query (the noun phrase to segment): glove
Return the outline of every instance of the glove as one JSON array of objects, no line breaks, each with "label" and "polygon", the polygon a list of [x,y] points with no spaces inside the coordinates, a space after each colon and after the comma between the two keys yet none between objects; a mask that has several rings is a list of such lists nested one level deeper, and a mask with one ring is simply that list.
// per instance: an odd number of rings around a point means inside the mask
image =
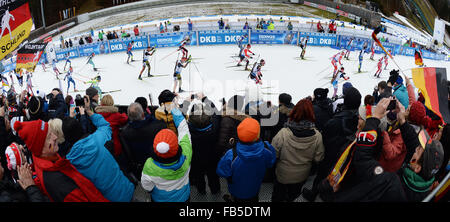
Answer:
[{"label": "glove", "polygon": [[254,55],[255,55],[255,53],[251,53]]}]

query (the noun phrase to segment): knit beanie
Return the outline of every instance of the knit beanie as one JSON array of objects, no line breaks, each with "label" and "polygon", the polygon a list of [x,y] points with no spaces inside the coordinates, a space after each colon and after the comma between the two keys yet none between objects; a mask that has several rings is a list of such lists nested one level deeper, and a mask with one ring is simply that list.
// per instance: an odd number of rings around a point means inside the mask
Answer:
[{"label": "knit beanie", "polygon": [[327,98],[327,95],[329,91],[328,88],[316,88],[314,91],[314,99],[317,100],[321,100]]},{"label": "knit beanie", "polygon": [[84,133],[81,123],[77,120],[73,118],[69,117],[64,117],[62,121],[62,129],[64,136],[65,141],[66,141],[72,145],[74,144],[83,137]]},{"label": "knit beanie", "polygon": [[432,178],[439,170],[443,162],[444,156],[444,152],[443,147],[440,141],[430,139],[427,143],[422,157],[423,162],[422,163],[422,168],[420,174],[423,178],[427,180]]},{"label": "knit beanie", "polygon": [[292,100],[292,98],[289,94],[285,93],[283,93],[279,95],[279,102],[286,105],[290,104]]},{"label": "knit beanie", "polygon": [[168,102],[172,102],[175,97],[175,94],[169,90],[167,89],[163,91],[162,91],[158,97],[158,100],[159,104],[165,103]]},{"label": "knit beanie", "polygon": [[351,83],[349,82],[347,82],[343,84],[343,94],[345,95],[347,89],[351,88],[352,87],[353,87]]},{"label": "knit beanie", "polygon": [[426,110],[424,106],[421,102],[417,101],[410,106],[410,111],[408,116],[410,122],[416,125],[424,125],[424,121],[426,116]]},{"label": "knit beanie", "polygon": [[144,97],[137,97],[134,102],[139,103],[142,107],[144,111],[148,108],[148,106],[147,99]]},{"label": "knit beanie", "polygon": [[34,155],[38,157],[42,154],[43,147],[47,136],[48,128],[48,123],[41,120],[37,120],[33,121],[23,122],[16,121],[13,126],[14,130],[18,133],[19,137],[24,141],[28,148],[32,153]]},{"label": "knit beanie", "polygon": [[238,137],[240,141],[246,143],[250,143],[255,141],[260,138],[259,137],[260,129],[260,125],[257,120],[256,120],[252,118],[246,118],[238,125],[237,130]]},{"label": "knit beanie", "polygon": [[358,109],[361,103],[361,98],[362,98],[360,93],[356,88],[352,87],[345,89],[344,98],[344,108],[351,110],[353,110]]},{"label": "knit beanie", "polygon": [[22,156],[20,155],[20,151],[16,143],[13,143],[7,147],[5,151],[5,155],[7,160],[7,166],[9,170],[16,170],[18,165],[19,166],[23,164],[21,163],[25,160],[22,160]]},{"label": "knit beanie", "polygon": [[89,97],[89,99],[91,99],[98,94],[98,90],[92,87],[88,87],[90,88],[86,89],[86,95],[90,96]]},{"label": "knit beanie", "polygon": [[177,136],[176,135],[172,130],[168,129],[162,129],[162,130],[158,132],[154,139],[153,146],[154,155],[154,159],[158,162],[163,163],[170,163],[174,162],[180,158],[181,154],[181,149],[179,149],[178,140]]}]

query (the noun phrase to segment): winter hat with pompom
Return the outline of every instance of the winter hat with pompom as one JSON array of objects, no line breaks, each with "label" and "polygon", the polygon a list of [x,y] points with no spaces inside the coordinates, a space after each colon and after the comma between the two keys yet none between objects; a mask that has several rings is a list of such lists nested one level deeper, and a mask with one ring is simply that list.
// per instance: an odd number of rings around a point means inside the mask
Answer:
[{"label": "winter hat with pompom", "polygon": [[152,158],[158,162],[166,164],[168,163],[172,163],[179,159],[181,155],[181,149],[179,149],[178,140],[177,136],[176,135],[172,130],[168,129],[164,129],[160,131],[159,131],[155,137],[153,145],[154,157]]},{"label": "winter hat with pompom", "polygon": [[42,154],[43,147],[47,136],[48,128],[48,123],[41,120],[37,120],[33,121],[22,122],[16,121],[13,126],[14,129],[22,140],[24,141],[28,148],[32,153],[34,155],[38,157]]}]

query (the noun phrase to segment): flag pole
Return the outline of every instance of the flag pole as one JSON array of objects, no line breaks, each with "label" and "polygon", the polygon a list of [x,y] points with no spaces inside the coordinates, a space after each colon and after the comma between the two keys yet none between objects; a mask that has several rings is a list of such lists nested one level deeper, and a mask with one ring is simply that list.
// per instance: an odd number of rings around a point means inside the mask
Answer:
[{"label": "flag pole", "polygon": [[372,37],[375,42],[382,48],[386,55],[388,55],[394,63],[399,69],[405,77],[406,77],[406,76],[402,69],[401,68],[396,62],[392,55],[388,52],[386,50],[378,39],[376,35],[381,31],[381,26],[380,26],[376,28],[372,34]]}]

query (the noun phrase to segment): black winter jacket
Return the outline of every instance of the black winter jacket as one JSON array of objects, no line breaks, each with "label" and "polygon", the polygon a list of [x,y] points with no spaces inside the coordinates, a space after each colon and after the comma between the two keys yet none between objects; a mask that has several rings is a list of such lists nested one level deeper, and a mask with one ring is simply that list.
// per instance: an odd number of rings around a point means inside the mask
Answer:
[{"label": "black winter jacket", "polygon": [[317,128],[320,132],[323,132],[325,125],[333,116],[333,107],[331,99],[327,98],[326,99],[320,100],[314,100],[313,102],[313,106],[315,118],[316,119],[315,124]]},{"label": "black winter jacket", "polygon": [[135,162],[139,166],[137,170],[136,168],[134,174],[140,179],[141,177],[142,169],[145,162],[153,153],[153,142],[156,135],[159,131],[166,128],[166,124],[162,121],[154,118],[148,115],[145,120],[131,122],[127,125],[125,127],[121,133],[121,135],[124,140],[123,146],[128,146],[131,152],[132,157]]},{"label": "black winter jacket", "polygon": [[42,194],[38,187],[35,185],[30,186],[25,190],[22,189],[19,184],[13,183],[12,181],[8,180],[1,180],[0,183],[0,202],[48,202],[49,200],[46,196]]}]

